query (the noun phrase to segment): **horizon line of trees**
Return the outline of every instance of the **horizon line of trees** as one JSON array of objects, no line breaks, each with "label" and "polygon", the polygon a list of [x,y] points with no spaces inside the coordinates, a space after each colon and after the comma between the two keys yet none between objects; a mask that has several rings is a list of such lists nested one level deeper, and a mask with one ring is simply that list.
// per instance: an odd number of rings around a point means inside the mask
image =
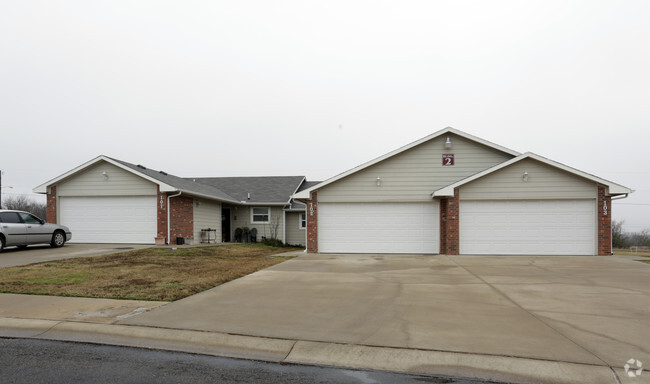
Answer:
[{"label": "horizon line of trees", "polygon": [[27,195],[13,195],[8,197],[3,196],[1,208],[3,209],[16,210],[28,212],[44,220],[46,219],[46,203],[37,201]]},{"label": "horizon line of trees", "polygon": [[613,248],[629,248],[633,246],[646,247],[650,247],[650,229],[645,229],[638,232],[626,232],[623,228],[625,220],[619,220],[621,221],[614,220],[612,223],[612,244]]}]

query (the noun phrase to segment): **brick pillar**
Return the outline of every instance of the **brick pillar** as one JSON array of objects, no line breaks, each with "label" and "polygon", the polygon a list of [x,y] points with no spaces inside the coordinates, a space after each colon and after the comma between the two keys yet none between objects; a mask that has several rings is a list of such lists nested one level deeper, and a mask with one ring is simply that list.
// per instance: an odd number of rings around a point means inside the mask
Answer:
[{"label": "brick pillar", "polygon": [[447,199],[446,216],[446,254],[451,255],[459,255],[459,192],[458,188],[454,188],[454,197]]},{"label": "brick pillar", "polygon": [[601,186],[598,186],[598,200],[597,204],[598,226],[598,255],[611,255],[612,250],[611,245],[612,238],[611,235],[611,196],[606,196],[605,191],[605,187]]},{"label": "brick pillar", "polygon": [[170,235],[169,244],[176,244],[176,238],[179,237],[193,239],[193,215],[194,199],[189,197],[181,196],[170,198],[170,201]]},{"label": "brick pillar", "polygon": [[46,217],[46,222],[57,224],[57,203],[56,186],[51,186],[47,194]]},{"label": "brick pillar", "polygon": [[318,253],[318,210],[317,191],[313,191],[311,194],[311,200],[306,202],[307,208],[306,207],[307,219],[307,253]]},{"label": "brick pillar", "polygon": [[448,199],[440,199],[440,247],[439,254],[447,254],[447,217]]},{"label": "brick pillar", "polygon": [[157,202],[156,200],[157,210],[157,239],[164,239],[155,243],[157,244],[164,244],[169,242],[169,239],[167,239],[167,194],[160,192],[158,187]]}]

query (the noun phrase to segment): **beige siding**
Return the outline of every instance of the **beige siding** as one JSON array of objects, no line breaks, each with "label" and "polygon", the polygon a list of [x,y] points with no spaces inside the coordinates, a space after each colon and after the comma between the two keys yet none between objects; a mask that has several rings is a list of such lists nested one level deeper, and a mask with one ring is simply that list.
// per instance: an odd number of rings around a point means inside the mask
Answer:
[{"label": "beige siding", "polygon": [[[221,242],[222,238],[221,229],[221,203],[202,199],[195,199],[194,202],[193,216],[194,222],[194,243],[196,244],[200,243],[204,240],[202,237],[201,229],[216,229],[216,242]],[[214,239],[214,234],[212,234],[210,239]]]},{"label": "beige siding", "polygon": [[[157,195],[157,189],[156,184],[131,173],[109,163],[102,161],[61,182],[57,183],[57,196],[100,196],[139,195]],[[107,178],[102,175],[102,172],[106,172]]]},{"label": "beige siding", "polygon": [[277,223],[278,227],[278,231],[277,238],[281,240],[283,239],[283,229],[284,225],[283,218],[283,207],[271,207],[271,212],[270,223],[266,224],[256,223],[252,223],[251,211],[251,207],[247,206],[240,206],[232,208],[233,214],[232,228],[233,232],[233,241],[234,239],[234,230],[239,227],[240,228],[244,227],[255,228],[258,230],[257,240],[261,241],[262,236],[271,237],[271,226]]},{"label": "beige siding", "polygon": [[[471,182],[460,188],[460,200],[493,200],[516,199],[564,199],[597,198],[597,185],[593,182],[585,180],[558,169],[551,167],[532,159],[525,159],[491,174]],[[524,182],[523,178],[524,172],[528,172],[528,181]]]},{"label": "beige siding", "polygon": [[[431,200],[431,194],[436,190],[514,157],[455,135],[449,134],[431,140],[324,187],[318,191],[318,202],[426,202]],[[455,166],[442,166],[442,154],[454,154]],[[444,149],[444,143],[448,135],[453,143],[452,149]],[[381,177],[381,185],[377,187],[377,177]]]},{"label": "beige siding", "polygon": [[286,243],[293,245],[300,245],[304,246],[306,242],[306,230],[299,227],[300,223],[300,212],[286,212],[286,219],[287,223],[286,230],[287,233],[286,238]]}]

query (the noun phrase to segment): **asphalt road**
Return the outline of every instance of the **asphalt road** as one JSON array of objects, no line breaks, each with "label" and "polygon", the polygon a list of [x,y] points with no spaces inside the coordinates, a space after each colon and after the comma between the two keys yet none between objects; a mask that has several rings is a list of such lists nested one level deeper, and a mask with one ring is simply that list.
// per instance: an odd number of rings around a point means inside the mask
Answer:
[{"label": "asphalt road", "polygon": [[483,384],[488,382],[439,377],[408,375],[374,371],[362,371],[312,366],[286,365],[153,350],[28,339],[10,339],[0,338],[0,383],[27,383],[31,384],[46,383],[118,383],[122,384],[137,383],[175,384],[186,383],[255,383],[263,384],[324,383],[357,383],[361,384],[404,383],[420,384],[425,383]]}]

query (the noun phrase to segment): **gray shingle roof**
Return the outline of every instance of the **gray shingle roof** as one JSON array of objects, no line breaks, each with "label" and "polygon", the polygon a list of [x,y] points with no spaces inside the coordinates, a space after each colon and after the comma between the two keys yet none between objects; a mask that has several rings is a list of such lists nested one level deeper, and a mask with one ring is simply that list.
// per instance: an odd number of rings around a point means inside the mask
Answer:
[{"label": "gray shingle roof", "polygon": [[117,159],[111,158],[113,160],[138,172],[172,186],[183,192],[191,194],[215,198],[221,200],[234,202],[238,201],[237,199],[219,189],[212,186],[203,184],[193,180],[179,177],[126,162]]},{"label": "gray shingle roof", "polygon": [[261,203],[272,203],[283,204],[288,202],[290,197],[303,182],[305,176],[270,176],[268,177],[225,177],[203,178],[194,178],[197,182],[220,190],[233,197],[238,201],[243,201],[248,204]]},{"label": "gray shingle roof", "polygon": [[296,192],[299,192],[304,190],[321,183],[323,181],[305,181]]},{"label": "gray shingle roof", "polygon": [[213,198],[228,202],[252,204],[259,203],[286,204],[292,195],[305,179],[305,176],[280,176],[258,177],[238,177],[184,178],[151,169],[113,158],[111,159],[135,171],[169,185],[185,193]]}]

